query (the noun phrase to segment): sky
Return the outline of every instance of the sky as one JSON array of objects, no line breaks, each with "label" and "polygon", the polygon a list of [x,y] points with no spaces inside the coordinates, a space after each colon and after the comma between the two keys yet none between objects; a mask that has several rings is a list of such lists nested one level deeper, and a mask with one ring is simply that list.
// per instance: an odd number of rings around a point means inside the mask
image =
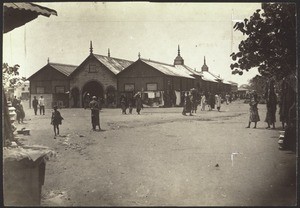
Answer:
[{"label": "sky", "polygon": [[238,45],[245,37],[239,32],[232,29],[235,22],[250,17],[256,10],[261,8],[261,4],[257,3],[160,3],[138,2],[112,2],[108,3],[98,2],[37,2],[35,3],[56,10],[59,15],[47,17],[41,16],[23,26],[3,35],[3,61],[9,65],[20,64],[20,76],[28,77],[46,65],[48,57],[50,62],[76,65],[80,65],[89,54],[90,40],[93,44],[93,50],[95,54],[107,55],[108,47],[112,57],[136,61],[139,53],[144,58],[162,62],[172,64],[177,54],[178,45],[180,45],[180,52],[185,64],[193,69],[200,70],[205,56],[209,71],[227,80],[234,81],[240,85],[245,84],[258,73],[256,69],[252,69],[241,76],[231,74],[230,64],[233,63],[230,54],[238,51]]}]

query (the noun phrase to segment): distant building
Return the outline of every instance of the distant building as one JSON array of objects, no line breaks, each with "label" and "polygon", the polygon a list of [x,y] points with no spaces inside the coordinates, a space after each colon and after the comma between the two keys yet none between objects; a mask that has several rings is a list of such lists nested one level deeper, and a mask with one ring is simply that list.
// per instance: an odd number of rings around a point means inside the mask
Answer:
[{"label": "distant building", "polygon": [[[168,64],[151,60],[143,59],[139,56],[137,61],[133,61],[111,57],[109,49],[107,57],[93,53],[92,41],[90,44],[90,55],[78,66],[55,63],[49,63],[34,74],[27,79],[30,81],[30,99],[32,100],[34,96],[39,97],[43,94],[46,104],[46,108],[51,108],[54,104],[63,107],[83,107],[86,99],[90,99],[93,95],[99,98],[104,106],[118,106],[120,95],[123,94],[129,98],[138,92],[142,92],[143,100],[149,101],[149,104],[155,102],[159,105],[163,105],[167,106],[178,105],[182,102],[182,95],[186,92],[193,88],[197,89],[200,92],[210,92],[215,93],[231,91],[231,84],[208,71],[208,67],[204,57],[204,64],[200,72],[193,69],[184,64],[184,60],[180,54],[180,49],[178,45],[178,53],[173,64]],[[174,103],[167,103],[171,101]]]},{"label": "distant building", "polygon": [[15,95],[18,99],[25,100],[29,100],[30,96],[30,91],[29,93],[30,85],[29,81],[26,81],[14,87],[14,97]]},{"label": "distant building", "polygon": [[231,85],[231,92],[234,92],[232,93],[238,92],[238,83],[232,82],[233,81],[228,81]]},{"label": "distant building", "polygon": [[246,98],[247,94],[249,91],[249,89],[245,88],[246,87],[241,85],[238,89],[238,96],[242,99]]}]

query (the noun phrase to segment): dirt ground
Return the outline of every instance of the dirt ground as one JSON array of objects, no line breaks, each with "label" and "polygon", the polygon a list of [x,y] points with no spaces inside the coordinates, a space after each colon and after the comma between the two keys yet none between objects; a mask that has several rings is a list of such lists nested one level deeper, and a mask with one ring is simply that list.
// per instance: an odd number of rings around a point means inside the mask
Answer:
[{"label": "dirt ground", "polygon": [[[279,128],[275,130],[267,130],[264,120],[266,112],[264,104],[259,106],[260,121],[257,129],[246,129],[249,115],[249,105],[237,101],[228,105],[222,104],[221,112],[213,111],[199,111],[193,116],[183,116],[180,108],[146,108],[142,110],[141,114],[121,115],[121,109],[103,109],[100,115],[101,127],[105,130],[100,132],[91,131],[90,111],[82,109],[61,109],[60,111],[64,119],[60,129],[61,136],[54,138],[53,128],[50,124],[51,109],[46,109],[46,115],[33,115],[33,109],[26,109],[26,124],[18,125],[18,129],[25,127],[30,129],[31,136],[22,136],[22,142],[26,144],[37,144],[47,146],[55,150],[57,156],[47,161],[45,181],[42,193],[42,205],[61,206],[134,206],[141,205],[148,206],[152,205],[203,206],[243,206],[252,205],[268,206],[275,205],[279,206],[296,204],[296,153],[278,150]],[[276,126],[280,127],[279,121]]]}]

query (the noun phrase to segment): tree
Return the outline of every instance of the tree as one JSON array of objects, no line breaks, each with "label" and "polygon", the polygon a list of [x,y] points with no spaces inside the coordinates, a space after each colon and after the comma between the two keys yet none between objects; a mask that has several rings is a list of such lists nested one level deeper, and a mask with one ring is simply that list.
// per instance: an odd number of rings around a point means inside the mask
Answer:
[{"label": "tree", "polygon": [[264,95],[265,91],[266,84],[267,82],[265,81],[267,81],[265,77],[258,75],[256,75],[256,76],[252,78],[249,82],[250,87],[248,87],[252,90],[254,90],[258,93],[257,94],[261,96]]},{"label": "tree", "polygon": [[243,74],[243,70],[249,71],[252,67],[257,67],[260,74],[265,77],[269,78],[274,77],[277,81],[291,74],[296,72],[296,27],[295,4],[287,3],[262,3],[262,12],[260,9],[256,10],[249,20],[245,18],[243,22],[238,22],[234,25],[234,29],[239,31],[248,37],[240,43],[238,47],[239,51],[230,55],[235,63],[231,64],[232,74]]},{"label": "tree", "polygon": [[12,67],[7,64],[8,63],[3,63],[2,70],[3,68],[2,78],[4,87],[14,87],[21,84],[22,82],[26,81],[26,78],[24,77],[20,77],[19,74],[19,70],[20,66],[17,64],[16,64]]}]

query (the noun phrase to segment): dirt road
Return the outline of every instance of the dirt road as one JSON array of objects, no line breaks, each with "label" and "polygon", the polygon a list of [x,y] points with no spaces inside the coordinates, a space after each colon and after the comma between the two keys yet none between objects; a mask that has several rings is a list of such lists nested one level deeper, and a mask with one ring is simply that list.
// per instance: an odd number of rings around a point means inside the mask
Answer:
[{"label": "dirt road", "polygon": [[185,116],[181,115],[182,108],[148,108],[143,110],[141,115],[121,115],[121,109],[104,109],[101,113],[101,127],[105,130],[100,132],[91,131],[90,111],[82,109],[60,109],[61,114],[64,118],[61,128],[61,136],[54,139],[52,127],[50,121],[51,110],[47,110],[45,116],[34,116],[32,108],[26,111],[27,124],[19,125],[18,128],[25,127],[31,129],[31,136],[24,137],[23,142],[27,144],[39,144],[53,148],[57,154],[47,163],[45,182],[43,189],[43,205],[61,206],[68,205],[78,206],[107,205],[121,206],[150,205],[233,206],[259,205],[263,206],[270,205],[294,205],[296,201],[296,155],[290,152],[278,150],[279,129],[275,130],[265,130],[266,125],[263,121],[265,114],[265,105],[258,106],[261,119],[257,129],[246,129],[249,113],[249,105],[238,102],[221,106],[221,112],[213,111],[199,111],[193,116]]}]

